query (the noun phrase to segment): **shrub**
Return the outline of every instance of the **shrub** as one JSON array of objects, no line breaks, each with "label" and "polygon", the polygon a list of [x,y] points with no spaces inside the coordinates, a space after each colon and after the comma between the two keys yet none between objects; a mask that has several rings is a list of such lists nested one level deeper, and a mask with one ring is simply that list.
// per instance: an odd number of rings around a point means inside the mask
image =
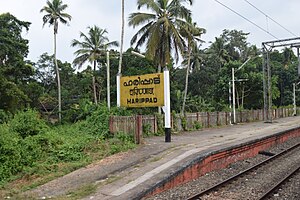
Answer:
[{"label": "shrub", "polygon": [[0,128],[0,178],[0,182],[1,182],[11,176],[19,172],[23,169],[23,165],[20,165],[22,157],[21,154],[21,147],[20,142],[19,144],[20,139],[18,135],[14,133],[9,133],[9,128],[5,125],[1,125]]},{"label": "shrub", "polygon": [[187,120],[185,116],[181,116],[181,124],[184,131],[187,131]]},{"label": "shrub", "polygon": [[8,121],[10,117],[10,115],[4,111],[5,110],[0,109],[0,124],[2,124],[8,122]]},{"label": "shrub", "polygon": [[152,135],[153,133],[151,131],[151,124],[147,123],[143,123],[142,127],[143,135],[143,136],[148,137]]},{"label": "shrub", "polygon": [[113,154],[130,149],[134,148],[136,145],[134,141],[134,137],[131,135],[126,134],[122,133],[117,133],[113,138],[109,139],[110,149],[110,153]]},{"label": "shrub", "polygon": [[194,122],[193,126],[195,130],[196,129],[197,130],[202,129],[202,124],[198,121],[194,121]]},{"label": "shrub", "polygon": [[[87,134],[86,133],[74,132],[67,132],[65,133],[64,134],[64,139],[61,144],[57,144],[56,148],[52,151],[52,155],[59,161],[68,162],[78,161],[86,158],[85,151],[85,150],[89,145],[91,142],[95,140],[95,137]],[[59,135],[59,131],[58,131],[58,137]]]},{"label": "shrub", "polygon": [[36,111],[29,109],[29,110],[22,112],[18,112],[14,117],[9,123],[10,131],[18,133],[22,138],[26,138],[26,137],[35,135],[43,133],[47,131],[48,127],[45,122],[41,119],[39,115]]},{"label": "shrub", "polygon": [[109,121],[110,113],[106,105],[99,104],[94,112],[91,113],[91,114],[87,119],[82,125],[82,127],[81,131],[92,135],[96,135],[104,139],[109,137]]},{"label": "shrub", "polygon": [[[79,167],[89,162],[94,158],[100,158],[107,155],[130,149],[135,147],[134,138],[128,135],[120,133],[115,135],[109,135],[109,120],[110,113],[105,105],[97,105],[92,113],[83,121],[79,121],[71,125],[61,125],[52,127],[48,127],[43,120],[40,119],[38,113],[32,110],[17,113],[7,124],[0,124],[0,185],[4,184],[8,181],[21,176],[37,174],[42,175],[57,171],[62,166],[69,171]],[[117,112],[126,113],[126,110],[117,110]]]},{"label": "shrub", "polygon": [[155,114],[155,116],[157,120],[157,133],[155,133],[156,136],[160,136],[164,134],[165,130],[164,132],[164,116],[161,114]]}]

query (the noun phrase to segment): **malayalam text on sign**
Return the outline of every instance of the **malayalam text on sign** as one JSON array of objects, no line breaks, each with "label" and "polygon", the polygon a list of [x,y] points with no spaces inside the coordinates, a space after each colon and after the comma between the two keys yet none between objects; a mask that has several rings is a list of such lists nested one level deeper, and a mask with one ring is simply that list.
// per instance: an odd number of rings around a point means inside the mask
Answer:
[{"label": "malayalam text on sign", "polygon": [[156,73],[154,74],[148,74],[144,75],[134,76],[121,77],[120,85],[121,87],[121,106],[126,107],[156,107],[164,105],[164,77],[163,73]]}]

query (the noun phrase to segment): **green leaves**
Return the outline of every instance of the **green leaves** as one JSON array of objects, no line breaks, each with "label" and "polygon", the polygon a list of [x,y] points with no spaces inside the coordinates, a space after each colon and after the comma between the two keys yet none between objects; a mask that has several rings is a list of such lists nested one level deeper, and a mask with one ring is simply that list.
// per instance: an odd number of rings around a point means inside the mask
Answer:
[{"label": "green leaves", "polygon": [[22,37],[22,32],[24,29],[28,31],[30,24],[29,22],[20,21],[15,17],[8,13],[4,14],[0,14],[0,39],[1,43],[0,54],[0,109],[4,109],[6,111],[14,112],[18,109],[20,109],[25,106],[29,99],[23,87],[29,79],[33,74],[33,68],[24,61],[24,57],[28,55],[28,41]]},{"label": "green leaves", "polygon": [[46,4],[48,4],[39,11],[47,13],[43,16],[43,25],[49,23],[49,25],[53,25],[54,27],[54,33],[57,34],[58,28],[58,21],[59,21],[63,24],[67,24],[68,20],[70,21],[73,18],[69,14],[64,12],[64,10],[68,7],[67,4],[63,4],[62,0],[51,0],[53,1],[48,0]]},{"label": "green leaves", "polygon": [[45,122],[41,119],[40,118],[38,112],[30,109],[24,112],[18,112],[10,122],[9,126],[9,130],[12,132],[18,133],[22,138],[27,138],[25,137],[41,134],[47,131],[48,127]]},{"label": "green leaves", "polygon": [[[171,64],[172,53],[174,52],[174,58],[178,62],[179,50],[182,54],[186,45],[185,44],[183,38],[179,33],[180,27],[190,19],[191,13],[185,6],[184,3],[188,1],[168,0],[140,0],[136,3],[138,4],[138,9],[145,7],[152,12],[150,13],[146,13],[138,12],[130,14],[129,21],[129,25],[135,27],[142,26],[138,31],[133,37],[130,44],[136,44],[136,48],[140,47],[146,43],[146,55],[151,59],[156,58],[156,63],[161,67],[166,65],[166,63]],[[189,1],[190,3],[193,1]]]}]

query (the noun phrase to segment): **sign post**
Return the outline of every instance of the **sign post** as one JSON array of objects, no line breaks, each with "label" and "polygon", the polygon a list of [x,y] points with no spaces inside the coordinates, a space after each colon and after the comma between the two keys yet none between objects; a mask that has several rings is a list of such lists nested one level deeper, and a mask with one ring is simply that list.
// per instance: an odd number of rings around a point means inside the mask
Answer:
[{"label": "sign post", "polygon": [[166,67],[163,73],[145,74],[146,75],[128,76],[124,77],[119,74],[117,76],[117,106],[128,107],[162,107],[165,114],[165,142],[171,142],[171,120],[170,97],[170,90],[169,71]]},{"label": "sign post", "polygon": [[120,107],[121,103],[119,102],[121,101],[120,98],[120,83],[121,75],[119,72],[116,77],[117,92],[117,107]]},{"label": "sign post", "polygon": [[165,142],[171,142],[171,117],[170,100],[170,86],[169,75],[169,71],[166,66],[166,68],[164,70],[164,103],[163,110],[165,114]]},{"label": "sign post", "polygon": [[164,105],[164,73],[156,73],[154,74],[148,74],[136,76],[128,76],[120,78],[120,105],[123,107],[156,107]]}]

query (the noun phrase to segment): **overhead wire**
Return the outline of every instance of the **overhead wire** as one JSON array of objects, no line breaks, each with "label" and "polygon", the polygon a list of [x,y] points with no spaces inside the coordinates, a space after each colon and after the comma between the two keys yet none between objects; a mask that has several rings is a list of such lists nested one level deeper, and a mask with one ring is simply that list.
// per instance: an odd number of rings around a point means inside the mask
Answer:
[{"label": "overhead wire", "polygon": [[297,37],[297,35],[293,33],[293,32],[289,30],[278,22],[265,13],[256,6],[247,0],[243,0],[258,11],[264,15],[269,19],[282,28],[288,32],[292,35],[296,37]]},{"label": "overhead wire", "polygon": [[231,8],[217,0],[213,0],[218,3],[232,12],[244,19],[258,28],[264,32],[268,34],[274,38],[278,40],[280,39],[274,35],[267,30],[262,27],[258,25],[254,22],[250,20],[241,14]]}]

